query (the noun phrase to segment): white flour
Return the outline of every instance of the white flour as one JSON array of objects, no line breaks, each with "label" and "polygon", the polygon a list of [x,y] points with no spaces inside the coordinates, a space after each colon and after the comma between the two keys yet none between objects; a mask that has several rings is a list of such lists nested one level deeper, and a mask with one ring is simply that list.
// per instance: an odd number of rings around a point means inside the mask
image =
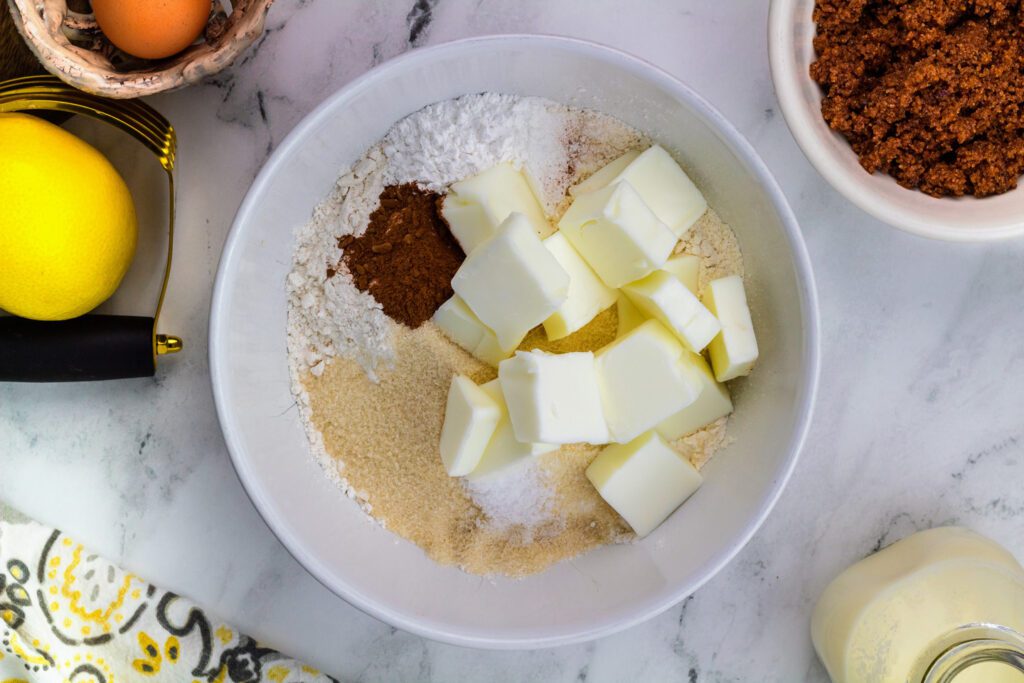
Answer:
[{"label": "white flour", "polygon": [[[293,270],[288,277],[288,350],[292,384],[313,452],[331,477],[369,512],[365,494],[351,490],[342,473],[343,464],[326,453],[321,435],[312,423],[308,397],[300,381],[307,371],[318,377],[332,357],[347,357],[357,361],[374,382],[379,370],[391,366],[395,357],[389,332],[392,323],[372,296],[357,289],[342,264],[337,239],[343,235],[364,233],[385,186],[412,182],[435,192],[444,192],[450,184],[507,161],[526,171],[548,214],[556,218],[564,208],[567,187],[627,150],[646,144],[646,139],[620,121],[598,113],[569,108],[548,100],[487,93],[445,101],[429,106],[396,123],[385,137],[349,168],[344,169],[331,193],[317,206],[309,223],[297,231]],[[543,520],[551,493],[532,467],[503,482],[467,487],[477,504],[495,524],[531,526]],[[328,279],[327,267],[342,268]]]},{"label": "white flour", "polygon": [[289,310],[288,321],[288,351],[294,391],[302,399],[300,375],[308,370],[319,377],[327,358],[337,355],[355,358],[374,380],[377,366],[390,364],[391,358],[387,316],[373,297],[355,287],[346,272],[327,279],[327,268],[338,263],[342,255],[337,243],[338,237],[351,233],[360,234],[365,230],[384,185],[386,161],[379,147],[375,145],[366,156],[340,177],[329,196],[315,208],[311,221],[297,231],[293,270],[288,277]]}]

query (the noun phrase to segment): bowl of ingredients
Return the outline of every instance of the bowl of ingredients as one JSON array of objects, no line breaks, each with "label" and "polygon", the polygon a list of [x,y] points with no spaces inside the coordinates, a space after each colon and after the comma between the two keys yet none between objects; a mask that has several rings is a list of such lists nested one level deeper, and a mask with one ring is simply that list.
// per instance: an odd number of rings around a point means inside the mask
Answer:
[{"label": "bowl of ingredients", "polygon": [[971,3],[952,9],[942,2],[897,3],[885,0],[851,3],[834,0],[772,0],[769,22],[769,53],[776,94],[792,134],[810,161],[834,188],[866,212],[898,228],[927,237],[959,241],[992,240],[1024,235],[1024,191],[1017,185],[1024,168],[1024,138],[1021,134],[1021,74],[1017,66],[1021,19],[1020,8]]},{"label": "bowl of ingredients", "polygon": [[113,98],[132,98],[180,88],[197,82],[226,68],[263,33],[266,14],[273,0],[239,0],[226,4],[218,0],[167,0],[157,3],[141,0],[8,0],[14,23],[32,51],[47,70],[71,85],[91,93]]},{"label": "bowl of ingredients", "polygon": [[222,427],[239,476],[261,514],[290,551],[317,578],[348,601],[397,627],[447,642],[480,647],[539,647],[597,638],[657,614],[696,590],[734,556],[764,520],[794,467],[810,416],[817,375],[817,315],[812,273],[797,224],[766,167],[732,126],[687,87],[648,63],[599,45],[556,37],[506,36],[466,40],[407,53],[347,85],[301,122],[268,161],[241,206],[222,258],[211,313],[211,374]]}]

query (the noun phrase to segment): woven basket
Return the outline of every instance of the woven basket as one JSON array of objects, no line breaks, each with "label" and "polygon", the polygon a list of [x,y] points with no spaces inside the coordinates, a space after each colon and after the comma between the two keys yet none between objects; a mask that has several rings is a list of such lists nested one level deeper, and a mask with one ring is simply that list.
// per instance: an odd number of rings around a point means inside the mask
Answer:
[{"label": "woven basket", "polygon": [[274,0],[236,0],[229,15],[217,0],[201,40],[175,56],[160,60],[144,60],[125,54],[112,45],[99,30],[91,13],[82,13],[69,10],[67,0],[8,0],[15,25],[46,69],[71,85],[91,93],[113,98],[133,98],[176,89],[192,84],[227,67],[262,34],[267,11]]}]

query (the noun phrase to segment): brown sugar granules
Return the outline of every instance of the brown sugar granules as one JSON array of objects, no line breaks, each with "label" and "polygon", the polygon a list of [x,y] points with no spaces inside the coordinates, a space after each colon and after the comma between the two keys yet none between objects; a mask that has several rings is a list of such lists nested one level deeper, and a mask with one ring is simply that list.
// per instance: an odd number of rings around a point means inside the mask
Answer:
[{"label": "brown sugar granules", "polygon": [[1017,0],[817,0],[814,13],[818,31],[813,43],[819,59],[811,66],[810,75],[825,90],[821,108],[825,121],[848,140],[867,172],[887,172],[903,187],[916,188],[932,196],[993,195],[1013,189],[1024,170],[1024,16]]},{"label": "brown sugar granules", "polygon": [[386,187],[380,195],[380,206],[372,213],[365,233],[358,237],[347,235],[339,238],[339,246],[343,251],[342,259],[358,288],[371,294],[381,305],[386,315],[414,329],[431,317],[440,305],[452,295],[451,280],[464,258],[464,254],[436,208],[439,194],[423,190],[413,183]]},{"label": "brown sugar granules", "polygon": [[414,330],[396,325],[393,336],[397,358],[395,368],[381,372],[380,383],[371,383],[356,362],[336,358],[320,378],[307,377],[306,382],[314,422],[329,452],[344,463],[341,473],[354,491],[364,492],[373,515],[391,531],[414,542],[441,564],[454,564],[474,574],[520,576],[538,572],[551,564],[608,543],[633,537],[626,524],[607,506],[585,476],[584,469],[600,450],[599,446],[571,445],[544,457],[549,479],[558,492],[552,517],[534,529],[492,527],[460,478],[448,477],[436,449],[444,419],[445,399],[453,373],[463,373],[480,383],[494,378],[495,371],[454,346],[436,326],[429,322]]}]

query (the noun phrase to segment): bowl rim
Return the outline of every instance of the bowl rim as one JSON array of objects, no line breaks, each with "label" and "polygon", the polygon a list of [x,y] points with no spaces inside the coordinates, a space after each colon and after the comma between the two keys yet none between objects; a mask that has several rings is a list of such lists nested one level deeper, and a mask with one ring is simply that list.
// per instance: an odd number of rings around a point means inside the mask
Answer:
[{"label": "bowl rim", "polygon": [[[800,0],[770,0],[768,20],[768,54],[774,90],[788,128],[801,150],[821,176],[846,199],[873,217],[895,228],[921,237],[956,242],[985,242],[1013,238],[1024,234],[1024,219],[986,227],[965,228],[960,220],[925,218],[913,210],[879,195],[866,186],[866,180],[872,176],[858,166],[856,173],[850,173],[837,161],[833,152],[819,142],[813,131],[820,120],[820,111],[806,107],[800,93],[801,78],[811,79],[796,63],[796,47],[792,28]],[[941,202],[956,202],[957,198],[933,198]],[[900,187],[900,191],[922,194],[917,191]],[[974,198],[965,198],[964,201],[984,201]]]},{"label": "bowl rim", "polygon": [[[287,551],[322,585],[364,613],[395,627],[428,639],[459,646],[490,649],[521,649],[546,648],[585,642],[616,633],[654,617],[682,601],[706,583],[737,555],[765,521],[791,476],[808,433],[816,397],[820,367],[818,298],[811,263],[799,226],[781,188],[749,142],[719,112],[684,83],[647,60],[596,42],[553,34],[500,34],[466,38],[408,51],[373,68],[336,90],[299,121],[265,162],[240,205],[222,251],[211,302],[209,329],[209,363],[216,411],[234,469],[254,507]],[[713,126],[765,190],[778,215],[793,259],[803,328],[802,362],[806,370],[797,384],[797,408],[786,455],[770,488],[763,493],[761,504],[741,532],[712,559],[698,575],[625,618],[611,618],[585,628],[549,630],[540,635],[496,637],[425,624],[423,619],[380,603],[362,594],[359,589],[338,577],[289,533],[284,515],[276,516],[261,483],[248,465],[243,440],[225,396],[228,349],[222,347],[223,328],[221,311],[226,309],[231,284],[226,274],[243,241],[243,229],[261,194],[284,160],[327,111],[357,94],[388,72],[399,69],[429,53],[457,52],[476,45],[514,43],[518,46],[531,42],[557,45],[580,53],[614,58],[622,66],[678,97]]]}]

